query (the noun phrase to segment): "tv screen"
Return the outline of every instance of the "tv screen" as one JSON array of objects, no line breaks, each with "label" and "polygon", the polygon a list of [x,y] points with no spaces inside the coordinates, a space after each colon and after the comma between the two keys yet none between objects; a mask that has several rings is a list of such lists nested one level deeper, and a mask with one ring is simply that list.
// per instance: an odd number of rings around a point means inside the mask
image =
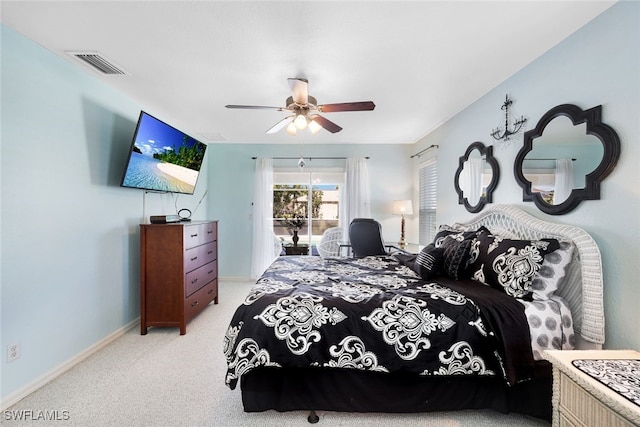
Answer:
[{"label": "tv screen", "polygon": [[145,112],[141,111],[131,146],[128,163],[120,186],[154,191],[193,194],[206,150],[206,145]]}]

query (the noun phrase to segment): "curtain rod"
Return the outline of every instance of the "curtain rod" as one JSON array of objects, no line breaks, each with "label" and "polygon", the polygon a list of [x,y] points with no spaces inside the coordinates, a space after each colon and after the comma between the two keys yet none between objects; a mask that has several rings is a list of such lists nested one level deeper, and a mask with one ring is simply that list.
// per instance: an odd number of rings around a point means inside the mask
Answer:
[{"label": "curtain rod", "polygon": [[[306,160],[310,161],[314,159],[319,160],[340,159],[347,159],[347,157],[308,157],[300,156],[302,157]],[[299,157],[271,157],[272,159],[276,160],[297,160],[301,158]],[[370,157],[366,156],[365,159],[370,159]],[[257,157],[252,157],[253,160],[257,159]]]},{"label": "curtain rod", "polygon": [[[555,158],[526,158],[522,160],[525,161],[545,161],[558,160]],[[574,158],[571,158],[572,161],[576,161],[578,159]]]},{"label": "curtain rod", "polygon": [[439,145],[436,145],[434,144],[430,146],[411,156],[410,158],[419,157],[420,157],[421,154],[433,148],[439,148]]}]

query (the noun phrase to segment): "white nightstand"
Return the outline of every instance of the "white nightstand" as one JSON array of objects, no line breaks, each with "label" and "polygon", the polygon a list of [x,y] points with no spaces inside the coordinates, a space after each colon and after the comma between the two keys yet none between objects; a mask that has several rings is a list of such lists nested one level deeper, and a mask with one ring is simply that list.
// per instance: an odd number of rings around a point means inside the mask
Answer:
[{"label": "white nightstand", "polygon": [[576,426],[599,427],[640,426],[640,407],[574,366],[572,361],[582,359],[640,359],[640,353],[632,350],[585,350],[565,351],[545,351],[545,358],[553,364],[553,413],[552,422],[553,426]]}]

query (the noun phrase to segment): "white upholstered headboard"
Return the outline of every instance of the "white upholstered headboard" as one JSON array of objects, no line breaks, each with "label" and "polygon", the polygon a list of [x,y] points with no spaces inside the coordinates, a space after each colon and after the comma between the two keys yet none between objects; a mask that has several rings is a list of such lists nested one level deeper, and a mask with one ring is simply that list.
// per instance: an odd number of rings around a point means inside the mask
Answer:
[{"label": "white upholstered headboard", "polygon": [[512,238],[527,239],[553,238],[573,242],[576,248],[566,274],[566,283],[555,293],[564,298],[572,313],[577,348],[584,349],[601,348],[605,338],[604,325],[603,290],[603,280],[601,258],[599,249],[592,237],[581,228],[541,220],[512,205],[494,205],[468,221],[454,224],[453,228],[464,229],[475,229],[483,225],[494,234]]}]

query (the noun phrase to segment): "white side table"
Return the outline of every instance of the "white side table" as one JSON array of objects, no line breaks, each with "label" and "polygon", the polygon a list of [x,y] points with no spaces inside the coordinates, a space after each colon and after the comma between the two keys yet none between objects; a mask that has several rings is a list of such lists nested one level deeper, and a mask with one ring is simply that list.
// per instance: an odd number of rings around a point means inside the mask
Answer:
[{"label": "white side table", "polygon": [[573,360],[586,359],[640,359],[640,352],[629,350],[577,350],[573,351],[549,350],[544,353],[545,358],[553,364],[553,405],[552,426],[558,426],[615,427],[640,426],[640,407],[582,371],[572,364]]}]

